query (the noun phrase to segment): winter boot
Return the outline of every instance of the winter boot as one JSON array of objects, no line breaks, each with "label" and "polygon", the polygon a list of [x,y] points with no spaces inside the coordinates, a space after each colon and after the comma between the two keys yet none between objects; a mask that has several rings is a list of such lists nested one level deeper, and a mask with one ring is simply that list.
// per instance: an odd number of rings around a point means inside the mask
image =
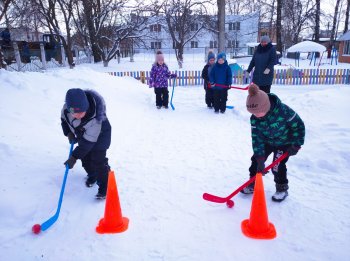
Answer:
[{"label": "winter boot", "polygon": [[101,200],[106,198],[106,190],[107,190],[106,186],[99,186],[98,192],[95,197],[96,199]]},{"label": "winter boot", "polygon": [[272,196],[272,200],[276,202],[280,202],[284,200],[288,195],[288,191],[289,187],[288,184],[276,184],[276,191],[274,195]]},{"label": "winter boot", "polygon": [[96,182],[96,177],[90,176],[88,176],[85,182],[86,187],[92,187]]},{"label": "winter boot", "polygon": [[253,194],[254,192],[254,190],[255,182],[254,182],[250,184],[241,190],[240,192],[244,194]]}]

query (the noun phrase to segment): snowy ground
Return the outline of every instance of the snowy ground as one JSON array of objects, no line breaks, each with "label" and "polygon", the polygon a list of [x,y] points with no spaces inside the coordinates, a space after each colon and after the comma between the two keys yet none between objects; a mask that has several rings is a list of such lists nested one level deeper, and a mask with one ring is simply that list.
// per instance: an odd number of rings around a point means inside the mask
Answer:
[{"label": "snowy ground", "polygon": [[[203,87],[176,88],[174,98],[175,111],[155,109],[155,96],[152,89],[131,78],[113,77],[97,71],[103,68],[99,64],[95,71],[82,65],[73,70],[66,69],[41,73],[20,73],[0,71],[0,157],[1,161],[0,204],[0,260],[159,260],[182,261],[280,260],[350,260],[348,246],[350,235],[350,183],[349,179],[350,157],[349,86],[273,86],[272,90],[287,104],[297,111],[306,124],[306,142],[298,155],[289,160],[290,196],[283,203],[274,203],[270,199],[275,190],[272,174],[264,176],[264,182],[269,219],[276,227],[277,238],[273,240],[253,240],[244,236],[240,227],[241,221],[250,217],[251,196],[236,195],[234,208],[229,209],[224,205],[206,202],[201,198],[204,192],[226,196],[248,179],[248,169],[252,152],[250,135],[249,116],[245,109],[246,92],[230,90],[228,105],[235,105],[235,109],[216,115],[205,107]],[[130,219],[129,229],[122,234],[102,235],[96,233],[95,228],[104,211],[104,202],[95,202],[96,187],[88,189],[84,185],[85,174],[79,162],[69,174],[59,220],[50,228],[37,236],[31,233],[32,224],[43,222],[54,214],[65,169],[63,163],[68,156],[69,145],[60,128],[60,113],[66,90],[73,87],[97,89],[105,98],[109,117],[113,128],[112,145],[108,153],[111,167],[115,170],[123,215]]]}]

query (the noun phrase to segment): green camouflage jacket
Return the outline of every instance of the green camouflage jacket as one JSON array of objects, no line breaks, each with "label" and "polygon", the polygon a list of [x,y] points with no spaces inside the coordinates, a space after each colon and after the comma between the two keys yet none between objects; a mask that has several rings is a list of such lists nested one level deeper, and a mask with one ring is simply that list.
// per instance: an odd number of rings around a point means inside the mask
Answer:
[{"label": "green camouflage jacket", "polygon": [[304,124],[299,115],[286,105],[282,103],[280,99],[274,94],[268,94],[271,104],[271,109],[264,117],[258,118],[253,115],[250,117],[252,140],[252,145],[255,157],[260,157],[265,155],[265,144],[276,147],[290,145],[300,146],[304,144],[305,130]]}]

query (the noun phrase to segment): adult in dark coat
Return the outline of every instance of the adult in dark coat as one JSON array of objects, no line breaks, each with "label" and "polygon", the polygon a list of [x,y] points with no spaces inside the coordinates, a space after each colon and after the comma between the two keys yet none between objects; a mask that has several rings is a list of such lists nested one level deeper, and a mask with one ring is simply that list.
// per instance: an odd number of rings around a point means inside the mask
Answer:
[{"label": "adult in dark coat", "polygon": [[260,43],[257,48],[254,54],[247,70],[247,73],[250,73],[255,67],[253,74],[253,82],[259,86],[259,88],[267,93],[270,93],[271,85],[273,80],[274,72],[274,66],[276,63],[276,51],[275,47],[271,43],[269,36],[263,36]]},{"label": "adult in dark coat", "polygon": [[11,36],[10,32],[8,28],[4,29],[0,34],[0,36],[3,40],[3,44],[4,42],[5,47],[9,47],[11,42]]},{"label": "adult in dark coat", "polygon": [[66,94],[66,99],[61,114],[61,123],[64,135],[67,136],[70,143],[77,143],[78,145],[73,151],[71,157],[64,163],[71,169],[75,164],[78,158],[82,161],[82,165],[86,171],[88,176],[85,183],[87,187],[91,187],[96,181],[99,187],[96,199],[102,199],[106,197],[109,167],[106,152],[110,145],[111,141],[111,126],[106,115],[106,107],[103,97],[95,91],[91,90],[78,89],[69,89]]}]

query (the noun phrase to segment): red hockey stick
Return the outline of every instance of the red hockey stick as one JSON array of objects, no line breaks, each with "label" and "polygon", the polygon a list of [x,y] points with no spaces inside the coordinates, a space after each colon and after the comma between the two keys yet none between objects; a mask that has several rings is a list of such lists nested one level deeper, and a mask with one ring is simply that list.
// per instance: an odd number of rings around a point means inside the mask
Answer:
[{"label": "red hockey stick", "polygon": [[[249,179],[249,180],[239,187],[227,197],[221,197],[206,193],[203,194],[203,199],[209,201],[219,203],[227,203],[231,198],[237,194],[244,188],[250,184],[255,181],[255,176]],[[288,156],[288,154],[286,151],[282,156],[277,159],[264,169],[263,172],[267,172],[270,169]]]},{"label": "red hockey stick", "polygon": [[248,86],[244,87],[228,86],[229,85],[216,84],[213,86],[210,85],[210,83],[208,84],[209,88],[215,87],[216,86],[229,89],[235,89],[244,90],[248,90],[248,89],[250,85],[250,83]]}]

